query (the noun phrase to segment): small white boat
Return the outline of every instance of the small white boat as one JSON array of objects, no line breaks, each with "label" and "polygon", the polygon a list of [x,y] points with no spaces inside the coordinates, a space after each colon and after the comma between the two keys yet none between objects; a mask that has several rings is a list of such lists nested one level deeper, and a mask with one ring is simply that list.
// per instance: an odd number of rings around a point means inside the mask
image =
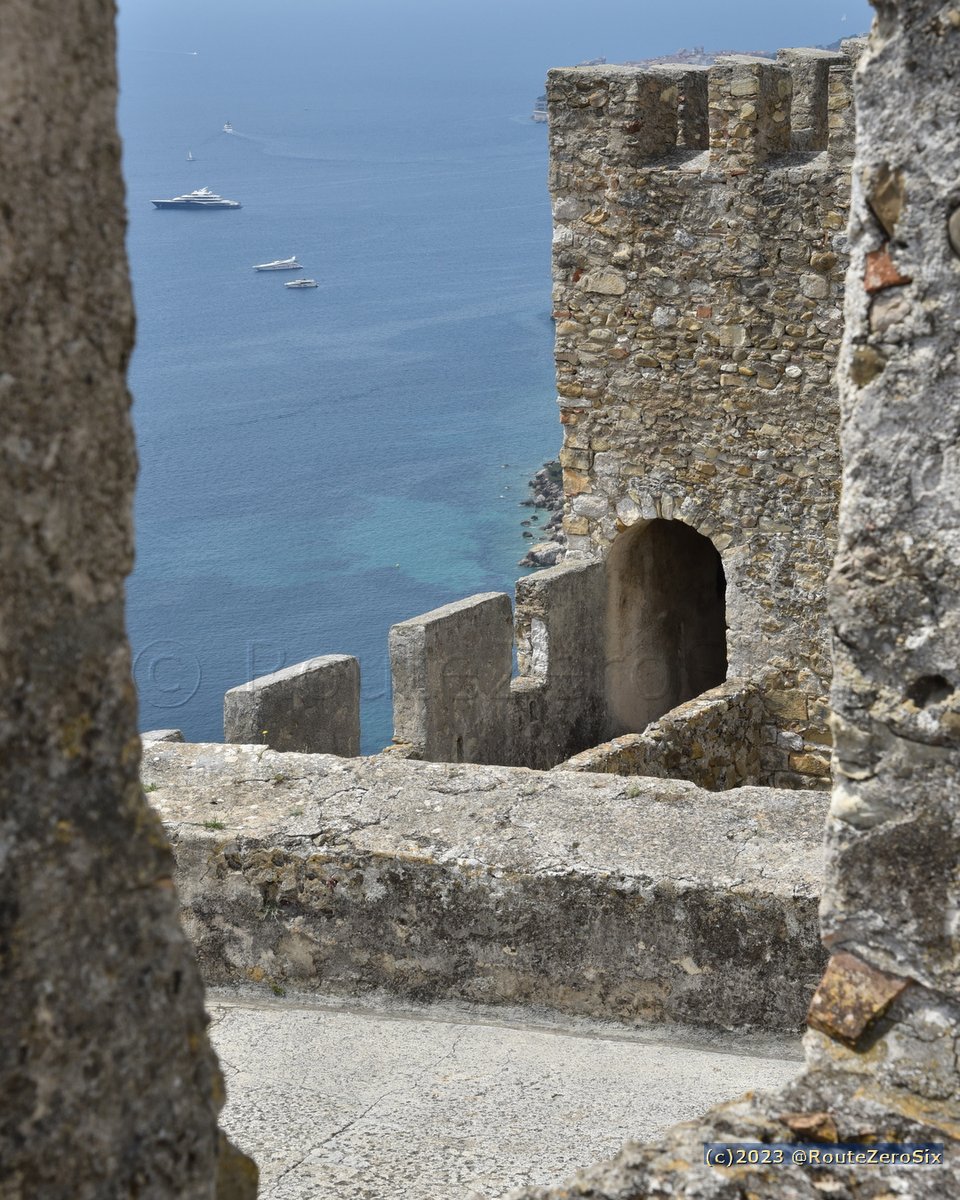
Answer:
[{"label": "small white boat", "polygon": [[223,132],[228,133],[233,133],[234,131],[231,123],[229,121],[224,123],[223,128]]},{"label": "small white boat", "polygon": [[195,156],[193,156],[192,151],[188,150],[186,156],[186,161],[191,162],[195,161]]},{"label": "small white boat", "polygon": [[303,270],[302,266],[296,259],[296,255],[287,259],[275,260],[270,262],[254,265],[253,269],[256,271],[270,271]]},{"label": "small white boat", "polygon": [[319,286],[316,280],[304,278],[284,283],[284,287],[293,289],[308,288],[315,288]]}]

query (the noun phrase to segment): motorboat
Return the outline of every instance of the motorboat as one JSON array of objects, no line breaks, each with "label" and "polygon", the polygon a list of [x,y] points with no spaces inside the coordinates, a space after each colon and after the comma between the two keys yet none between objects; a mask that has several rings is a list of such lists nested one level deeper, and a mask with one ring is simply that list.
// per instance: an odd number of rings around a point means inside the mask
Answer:
[{"label": "motorboat", "polygon": [[295,289],[314,288],[318,287],[317,281],[313,279],[304,278],[302,279],[294,280],[284,283],[285,288]]},{"label": "motorboat", "polygon": [[242,207],[240,202],[233,200],[226,199],[204,187],[183,195],[167,200],[152,200],[153,205],[159,209],[238,209]]},{"label": "motorboat", "polygon": [[231,123],[228,121],[223,124],[223,133],[233,133],[234,131]]},{"label": "motorboat", "polygon": [[296,255],[289,258],[260,264],[253,266],[254,271],[272,271],[303,270],[302,266],[296,259]]}]

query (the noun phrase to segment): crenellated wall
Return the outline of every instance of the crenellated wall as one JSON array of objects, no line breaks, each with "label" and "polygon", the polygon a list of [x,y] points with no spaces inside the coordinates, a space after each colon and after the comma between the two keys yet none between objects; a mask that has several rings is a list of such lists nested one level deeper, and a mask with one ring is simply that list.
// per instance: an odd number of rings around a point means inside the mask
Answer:
[{"label": "crenellated wall", "polygon": [[[480,594],[401,623],[391,628],[390,645],[394,705],[395,753],[433,761],[492,763],[546,769],[601,739],[605,725],[603,698],[603,646],[604,572],[600,563],[571,563],[535,573],[518,581],[515,620],[506,594]],[[515,624],[519,675],[511,679]]]},{"label": "crenellated wall", "polygon": [[[852,124],[852,46],[841,56],[815,51],[785,51],[779,62],[732,56],[705,71],[594,67],[554,70],[549,75],[551,182],[554,213],[554,307],[568,552],[573,558],[606,558],[622,536],[653,520],[682,521],[710,540],[722,558],[728,673],[763,682],[768,691],[802,695],[792,717],[774,713],[773,720],[793,741],[768,747],[766,771],[806,782],[804,753],[822,750],[830,668],[824,589],[835,542],[840,469],[837,401],[832,379],[841,335]],[[608,641],[607,659],[616,658],[620,647]]]}]

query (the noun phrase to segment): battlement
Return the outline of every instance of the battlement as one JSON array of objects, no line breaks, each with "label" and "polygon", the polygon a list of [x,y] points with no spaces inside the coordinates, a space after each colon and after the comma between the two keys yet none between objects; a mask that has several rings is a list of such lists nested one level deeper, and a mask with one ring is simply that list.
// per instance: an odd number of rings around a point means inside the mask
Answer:
[{"label": "battlement", "polygon": [[850,39],[839,53],[806,48],[781,50],[776,60],[740,55],[723,56],[710,68],[662,65],[649,68],[607,65],[555,69],[548,73],[547,89],[552,161],[557,165],[574,160],[582,166],[637,167],[675,157],[678,164],[709,150],[706,166],[730,170],[747,169],[791,154],[826,151],[832,155],[850,156],[853,136],[852,72],[863,46],[861,39]]}]

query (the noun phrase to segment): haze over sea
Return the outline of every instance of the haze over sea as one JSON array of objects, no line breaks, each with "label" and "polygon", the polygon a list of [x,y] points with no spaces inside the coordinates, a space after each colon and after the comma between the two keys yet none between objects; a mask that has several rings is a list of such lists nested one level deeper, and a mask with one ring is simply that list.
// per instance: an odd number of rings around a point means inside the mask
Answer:
[{"label": "haze over sea", "polygon": [[[511,590],[526,543],[519,536],[527,479],[561,444],[552,383],[546,130],[528,119],[548,68],[602,55],[614,61],[668,53],[683,45],[744,49],[824,43],[869,27],[867,3],[818,0],[788,9],[765,0],[722,6],[696,0],[661,6],[612,0],[598,9],[568,0],[462,3],[457,0],[204,0],[122,0],[119,16],[122,133],[138,337],[129,375],[141,464],[136,510],[137,561],[127,598],[143,729],[176,725],[191,740],[222,740],[222,692],[247,679],[323,653],[353,653],[362,660],[364,753],[380,749],[391,737],[387,630],[395,622],[477,591]],[[160,212],[149,203],[204,186],[244,204],[240,211]],[[252,264],[295,254],[320,287],[288,291],[283,274],[254,273]]]}]

